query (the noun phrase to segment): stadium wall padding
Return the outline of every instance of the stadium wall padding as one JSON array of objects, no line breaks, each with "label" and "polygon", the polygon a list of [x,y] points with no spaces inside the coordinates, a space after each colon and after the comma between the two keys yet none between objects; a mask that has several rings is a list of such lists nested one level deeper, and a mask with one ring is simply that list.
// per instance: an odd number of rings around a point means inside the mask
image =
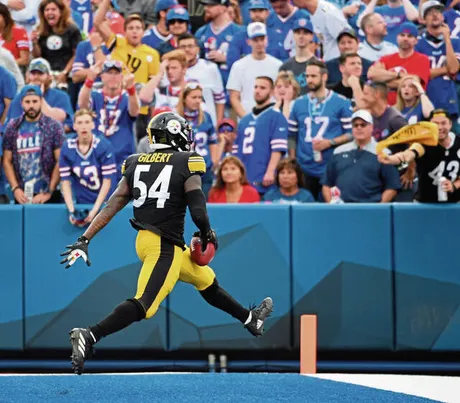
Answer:
[{"label": "stadium wall padding", "polygon": [[[209,205],[211,221],[219,236],[219,249],[211,265],[216,272],[219,283],[243,305],[256,304],[269,295],[274,298],[275,310],[267,325],[264,337],[255,339],[236,320],[208,305],[193,286],[179,283],[152,319],[138,323],[100,342],[99,348],[183,350],[210,349],[297,349],[299,344],[298,324],[301,313],[316,313],[318,317],[319,346],[321,350],[386,350],[459,351],[458,336],[460,329],[460,288],[459,251],[460,205],[441,206],[413,204],[363,205],[262,205]],[[71,328],[91,325],[103,318],[119,303],[134,295],[140,264],[135,251],[136,232],[128,222],[133,213],[130,206],[121,211],[115,218],[90,244],[91,267],[79,262],[68,270],[59,264],[61,252],[84,231],[69,224],[65,205],[29,205],[25,206],[0,206],[0,250],[2,257],[0,284],[0,350],[68,348],[68,333]],[[188,216],[184,237],[188,243],[196,228]]]}]

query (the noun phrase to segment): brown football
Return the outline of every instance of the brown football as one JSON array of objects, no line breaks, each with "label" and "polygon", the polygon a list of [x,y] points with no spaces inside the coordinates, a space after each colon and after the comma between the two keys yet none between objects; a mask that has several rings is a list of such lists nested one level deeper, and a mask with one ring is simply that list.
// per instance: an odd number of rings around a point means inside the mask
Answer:
[{"label": "brown football", "polygon": [[215,247],[213,243],[208,243],[205,251],[202,250],[202,243],[200,237],[193,237],[190,244],[191,258],[197,265],[202,266],[206,266],[211,262],[214,257],[215,253]]}]

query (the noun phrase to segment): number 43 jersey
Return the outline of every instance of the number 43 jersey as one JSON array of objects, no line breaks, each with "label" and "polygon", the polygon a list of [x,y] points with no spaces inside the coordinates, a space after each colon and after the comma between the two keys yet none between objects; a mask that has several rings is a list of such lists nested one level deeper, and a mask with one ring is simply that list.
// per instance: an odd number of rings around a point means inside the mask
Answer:
[{"label": "number 43 jersey", "polygon": [[179,152],[171,149],[160,149],[147,154],[135,154],[128,157],[122,168],[122,172],[128,182],[133,205],[134,219],[129,220],[136,230],[148,230],[170,241],[174,244],[183,247],[185,243],[183,238],[185,215],[187,206],[184,188],[185,181],[194,174],[203,175],[206,171],[206,166],[203,157],[194,152]]},{"label": "number 43 jersey", "polygon": [[[423,146],[425,152],[422,157],[416,160],[417,167],[417,171],[419,178],[419,188],[417,198],[418,201],[424,203],[438,203],[438,185],[440,177],[444,177],[451,181],[455,181],[459,175],[460,161],[460,138],[453,133],[450,133],[451,141],[450,147],[446,149],[440,145],[431,147],[429,146]],[[460,191],[452,193],[448,193],[448,202],[453,203],[460,201]]]}]

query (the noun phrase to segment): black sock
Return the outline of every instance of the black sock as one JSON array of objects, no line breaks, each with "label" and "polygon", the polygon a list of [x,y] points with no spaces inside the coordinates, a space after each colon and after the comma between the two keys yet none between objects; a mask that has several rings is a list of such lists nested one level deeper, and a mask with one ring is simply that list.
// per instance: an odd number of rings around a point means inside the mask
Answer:
[{"label": "black sock", "polygon": [[145,316],[145,311],[139,302],[134,299],[130,299],[123,302],[116,307],[113,312],[100,322],[94,326],[90,326],[90,328],[97,341],[106,336],[121,330],[132,324],[134,322],[142,320]]},{"label": "black sock", "polygon": [[222,288],[219,285],[216,279],[215,279],[212,285],[200,292],[203,298],[211,305],[229,314],[243,323],[246,321],[249,315],[249,311],[242,306],[230,295]]}]

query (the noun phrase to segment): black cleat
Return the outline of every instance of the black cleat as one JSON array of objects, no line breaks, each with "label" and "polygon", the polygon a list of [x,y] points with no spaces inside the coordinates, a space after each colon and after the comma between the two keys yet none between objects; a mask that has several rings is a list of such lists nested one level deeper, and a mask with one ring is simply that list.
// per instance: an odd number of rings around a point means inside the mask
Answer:
[{"label": "black cleat", "polygon": [[72,345],[72,354],[71,358],[72,364],[72,368],[75,374],[81,375],[83,371],[84,367],[84,361],[89,358],[94,354],[93,345],[97,342],[93,335],[89,329],[79,328],[74,328],[69,332],[70,336],[70,340]]},{"label": "black cleat", "polygon": [[252,315],[251,321],[244,327],[253,335],[257,337],[262,335],[264,331],[264,323],[267,317],[269,317],[273,310],[273,302],[271,298],[267,296],[262,302],[259,306],[251,309],[250,311]]}]

